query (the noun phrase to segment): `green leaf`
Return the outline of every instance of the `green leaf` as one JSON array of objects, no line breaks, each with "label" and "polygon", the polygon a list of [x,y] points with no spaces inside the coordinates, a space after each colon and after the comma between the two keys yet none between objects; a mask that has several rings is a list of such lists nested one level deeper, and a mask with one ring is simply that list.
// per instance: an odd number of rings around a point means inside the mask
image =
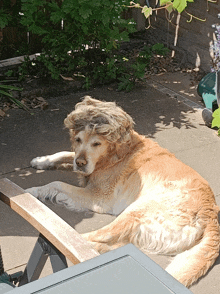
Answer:
[{"label": "green leaf", "polygon": [[213,128],[215,127],[220,128],[220,108],[219,108],[215,110],[213,114],[212,127]]},{"label": "green leaf", "polygon": [[[171,12],[173,7],[175,9],[180,13],[187,7],[187,2],[194,2],[194,0],[161,0],[160,3],[161,7],[162,6],[168,5],[170,5],[167,8],[166,8],[168,12]],[[168,4],[173,4],[171,5]]]},{"label": "green leaf", "polygon": [[0,9],[0,28],[2,29],[7,26],[9,22],[12,18],[12,16],[2,9]]},{"label": "green leaf", "polygon": [[129,36],[127,32],[125,31],[123,32],[121,32],[119,36],[121,42],[122,41],[129,41]]},{"label": "green leaf", "polygon": [[47,32],[48,31],[43,28],[34,24],[33,24],[31,25],[30,25],[29,29],[32,33],[40,35],[46,34]]},{"label": "green leaf", "polygon": [[20,91],[23,89],[21,88],[9,85],[0,85],[0,88],[11,90],[15,90]]},{"label": "green leaf", "polygon": [[107,14],[103,14],[102,17],[102,23],[105,25],[109,23],[110,19],[109,15]]},{"label": "green leaf", "polygon": [[167,5],[166,10],[169,12],[167,13],[171,13],[173,10],[173,3],[169,1],[167,3],[168,7]]},{"label": "green leaf", "polygon": [[89,0],[78,0],[79,4],[80,5],[81,5],[87,2]]},{"label": "green leaf", "polygon": [[0,89],[0,94],[7,96],[11,98],[13,97],[12,94],[9,93],[5,91],[1,90]]},{"label": "green leaf", "polygon": [[151,14],[152,16],[152,8],[147,6],[144,6],[142,10],[142,12],[147,19]]},{"label": "green leaf", "polygon": [[166,3],[172,2],[168,0],[160,0],[160,6],[164,6],[168,4]]},{"label": "green leaf", "polygon": [[165,44],[159,43],[156,44],[152,46],[152,52],[153,50],[156,54],[164,56],[169,52],[169,49],[168,48],[163,45]]},{"label": "green leaf", "polygon": [[61,21],[63,17],[63,15],[61,11],[55,11],[57,12],[52,12],[50,18],[52,22],[56,24],[61,22]]},{"label": "green leaf", "polygon": [[180,13],[186,8],[187,4],[187,0],[174,0],[173,3],[173,8],[175,9]]},{"label": "green leaf", "polygon": [[82,7],[79,9],[79,13],[80,15],[83,19],[87,19],[92,13],[91,9]]}]

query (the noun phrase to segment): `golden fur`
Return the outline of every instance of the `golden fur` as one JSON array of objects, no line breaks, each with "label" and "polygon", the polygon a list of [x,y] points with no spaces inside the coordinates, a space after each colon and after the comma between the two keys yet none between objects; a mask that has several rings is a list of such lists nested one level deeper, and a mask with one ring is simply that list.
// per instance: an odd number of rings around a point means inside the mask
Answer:
[{"label": "golden fur", "polygon": [[41,200],[49,199],[54,202],[62,204],[73,210],[91,210],[95,212],[119,215],[112,223],[98,230],[82,235],[101,253],[131,242],[145,252],[173,255],[177,255],[166,270],[184,285],[189,286],[205,274],[214,263],[219,254],[220,237],[218,219],[219,208],[216,204],[213,193],[207,182],[195,171],[181,162],[167,150],[162,148],[155,142],[140,135],[133,130],[133,121],[131,117],[113,102],[102,102],[86,96],[83,101],[77,104],[75,109],[65,120],[65,125],[69,129],[72,142],[73,152],[62,152],[52,155],[33,159],[31,163],[34,167],[42,169],[72,163],[74,171],[78,172],[81,187],[76,187],[60,182],[54,182],[42,187],[31,188],[28,191]]}]

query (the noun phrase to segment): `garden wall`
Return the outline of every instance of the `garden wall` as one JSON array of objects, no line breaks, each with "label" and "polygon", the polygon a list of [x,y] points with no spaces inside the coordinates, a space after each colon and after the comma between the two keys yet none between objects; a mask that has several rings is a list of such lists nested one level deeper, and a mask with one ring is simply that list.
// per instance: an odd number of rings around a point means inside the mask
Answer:
[{"label": "garden wall", "polygon": [[[216,23],[220,24],[220,20],[217,16],[220,11],[220,0],[217,0],[216,3],[212,3],[205,0],[193,0],[196,2],[188,4],[187,12],[188,12],[201,19],[206,19],[206,21],[204,22],[194,19],[190,22],[186,22],[191,18],[184,12],[181,14],[177,45],[177,50],[182,54],[182,63],[186,63],[189,62],[197,66],[206,71],[210,71],[210,59],[209,46],[213,39],[214,30],[211,26]],[[161,10],[156,14],[151,17],[151,23],[152,27],[148,30],[149,37],[153,38],[155,42],[160,42],[172,48],[174,41],[175,34],[177,13],[171,15],[172,23],[169,23],[166,18],[164,10]]]}]

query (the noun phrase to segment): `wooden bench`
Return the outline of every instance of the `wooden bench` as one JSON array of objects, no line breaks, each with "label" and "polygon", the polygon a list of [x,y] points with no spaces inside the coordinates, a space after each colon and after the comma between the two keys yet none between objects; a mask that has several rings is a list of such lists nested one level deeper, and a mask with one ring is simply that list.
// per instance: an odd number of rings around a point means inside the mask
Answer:
[{"label": "wooden bench", "polygon": [[54,272],[66,267],[67,265],[64,256],[70,260],[74,264],[76,264],[93,258],[99,255],[97,251],[93,249],[89,243],[80,236],[73,228],[41,202],[18,186],[6,178],[0,180],[0,200],[11,207],[16,212],[26,220],[39,231],[40,235],[27,265],[25,272],[25,277],[21,283],[22,284],[35,280],[39,277],[41,271],[46,261],[48,254],[51,258],[51,261]]}]

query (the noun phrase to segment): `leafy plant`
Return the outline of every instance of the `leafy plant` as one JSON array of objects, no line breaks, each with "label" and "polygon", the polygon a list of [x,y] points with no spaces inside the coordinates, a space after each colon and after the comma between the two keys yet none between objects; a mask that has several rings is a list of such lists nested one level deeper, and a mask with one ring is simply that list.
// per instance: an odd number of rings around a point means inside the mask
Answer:
[{"label": "leafy plant", "polygon": [[8,14],[3,8],[1,9],[0,10],[0,29],[2,29],[7,26],[12,17],[10,16],[12,15]]},{"label": "leafy plant", "polygon": [[8,99],[20,108],[22,108],[28,111],[29,111],[29,108],[22,103],[22,102],[15,98],[13,96],[11,92],[11,91],[15,90],[13,91],[22,91],[22,88],[17,87],[10,85],[6,85],[0,84],[0,96],[4,96],[8,98]]},{"label": "leafy plant", "polygon": [[129,66],[123,67],[123,65],[120,66],[121,70],[121,73],[118,79],[119,79],[118,89],[120,90],[124,90],[129,91],[134,87],[135,83],[137,80],[141,80],[144,78],[146,69],[149,65],[151,60],[154,56],[154,54],[156,54],[162,56],[166,56],[169,51],[170,50],[163,45],[164,44],[158,43],[152,46],[144,46],[144,47],[139,53],[135,61],[133,61],[129,62],[129,59],[125,58],[122,59],[127,62]]},{"label": "leafy plant", "polygon": [[163,8],[164,5],[165,7],[169,12],[172,9],[176,10],[180,13],[184,11],[186,8],[188,3],[186,2],[194,2],[194,0],[160,0],[160,4]]},{"label": "leafy plant", "polygon": [[[210,50],[212,59],[212,64],[211,71],[217,73],[220,69],[220,25],[213,25],[213,28],[215,28],[215,34],[216,38],[210,46]],[[220,137],[220,108],[219,108],[215,110],[212,115],[213,116],[211,128],[218,128],[218,134]],[[217,76],[216,77],[217,79]]]},{"label": "leafy plant", "polygon": [[148,64],[150,61],[153,55],[154,54],[162,56],[166,56],[168,54],[169,50],[168,48],[164,46],[165,45],[161,43],[157,43],[152,46],[145,46],[139,54],[138,61],[142,63]]},{"label": "leafy plant", "polygon": [[89,89],[91,86],[91,81],[89,77],[85,77],[85,81],[82,87],[84,89],[89,90]]},{"label": "leafy plant", "polygon": [[[188,4],[188,2],[194,2],[194,0],[160,0],[159,5],[157,5],[154,8],[148,5],[143,6],[143,7],[138,3],[136,3],[132,1],[130,3],[130,7],[139,8],[143,9],[142,10],[142,12],[146,18],[149,18],[153,13],[153,11],[155,11],[163,9],[167,10],[169,13],[175,10],[179,13],[182,13],[186,8]],[[187,13],[189,16],[193,18],[194,16],[189,13]]]},{"label": "leafy plant", "polygon": [[99,49],[109,54],[118,47],[121,41],[128,41],[128,34],[134,31],[134,24],[129,20],[125,20],[121,18],[121,14],[129,0],[120,0],[116,1],[106,0],[74,0],[76,1],[68,0],[59,1],[57,0],[22,0],[22,11],[23,15],[21,21],[22,25],[27,27],[29,31],[41,37],[44,50],[39,59],[45,66],[53,78],[58,78],[60,74],[74,70],[80,70],[80,65],[89,49]]},{"label": "leafy plant", "polygon": [[[144,15],[149,21],[149,28],[150,26],[150,17],[153,13],[154,11],[163,10],[167,11],[169,14],[173,11],[177,11],[179,15],[183,12],[184,12],[189,16],[189,20],[186,21],[191,23],[192,19],[195,19],[203,22],[207,20],[206,19],[202,19],[186,11],[186,9],[189,1],[189,3],[191,3],[195,1],[193,0],[161,0],[157,2],[157,4],[153,7],[152,8],[147,0],[146,3],[148,4],[142,7],[139,3],[132,2],[131,0],[129,8],[130,7],[137,8],[141,8]],[[216,2],[212,0],[207,0],[207,10],[208,8],[208,2]]]},{"label": "leafy plant", "polygon": [[216,109],[213,113],[213,118],[211,127],[214,128],[216,128],[214,127],[218,128],[218,134],[220,137],[220,108]]},{"label": "leafy plant", "polygon": [[0,84],[0,94],[6,96],[10,98],[13,98],[13,96],[10,92],[13,90],[20,91],[23,89],[14,86],[8,85],[6,85]]},{"label": "leafy plant", "polygon": [[[136,31],[134,22],[130,20],[126,20],[121,17],[122,11],[127,8],[129,4],[129,0],[120,0],[116,1],[108,0],[48,0],[16,0],[19,5],[19,18],[20,24],[33,34],[37,35],[42,45],[41,54],[33,62],[27,55],[24,62],[19,68],[19,79],[22,80],[27,76],[44,77],[50,75],[53,79],[57,79],[61,76],[74,76],[84,80],[83,87],[87,89],[93,84],[101,84],[114,81],[118,81],[119,85],[119,89],[129,91],[134,85],[136,80],[142,79],[145,74],[145,69],[148,65],[153,54],[165,54],[166,48],[161,44],[156,44],[152,48],[148,47],[144,48],[137,58],[127,58],[128,63],[123,58],[118,51],[121,41],[129,41],[129,33]],[[9,9],[9,5],[3,9]]]},{"label": "leafy plant", "polygon": [[154,45],[151,47],[152,52],[158,55],[165,56],[167,55],[170,50],[161,43],[158,43]]},{"label": "leafy plant", "polygon": [[143,50],[139,52],[138,61],[141,63],[149,64],[150,60],[152,56],[152,51],[151,47],[147,46],[143,46],[145,47],[142,49]]},{"label": "leafy plant", "polygon": [[14,73],[14,71],[13,70],[9,70],[4,74],[8,77],[12,77]]},{"label": "leafy plant", "polygon": [[21,0],[17,0],[15,1],[1,1],[0,18],[0,28],[2,29],[6,27],[6,26],[10,26],[14,27],[18,26],[20,21],[20,17],[19,13],[21,10]]},{"label": "leafy plant", "polygon": [[125,73],[124,75],[119,78],[118,89],[120,91],[124,90],[128,92],[132,90],[134,86],[134,80],[133,82],[130,78],[130,75]]},{"label": "leafy plant", "polygon": [[119,81],[118,85],[118,89],[119,91],[124,90],[128,92],[132,90],[135,85],[135,82],[139,80],[139,81],[143,79],[145,75],[145,72],[146,64],[142,63],[140,63],[136,61],[136,62],[130,64],[121,74],[118,79]]}]

